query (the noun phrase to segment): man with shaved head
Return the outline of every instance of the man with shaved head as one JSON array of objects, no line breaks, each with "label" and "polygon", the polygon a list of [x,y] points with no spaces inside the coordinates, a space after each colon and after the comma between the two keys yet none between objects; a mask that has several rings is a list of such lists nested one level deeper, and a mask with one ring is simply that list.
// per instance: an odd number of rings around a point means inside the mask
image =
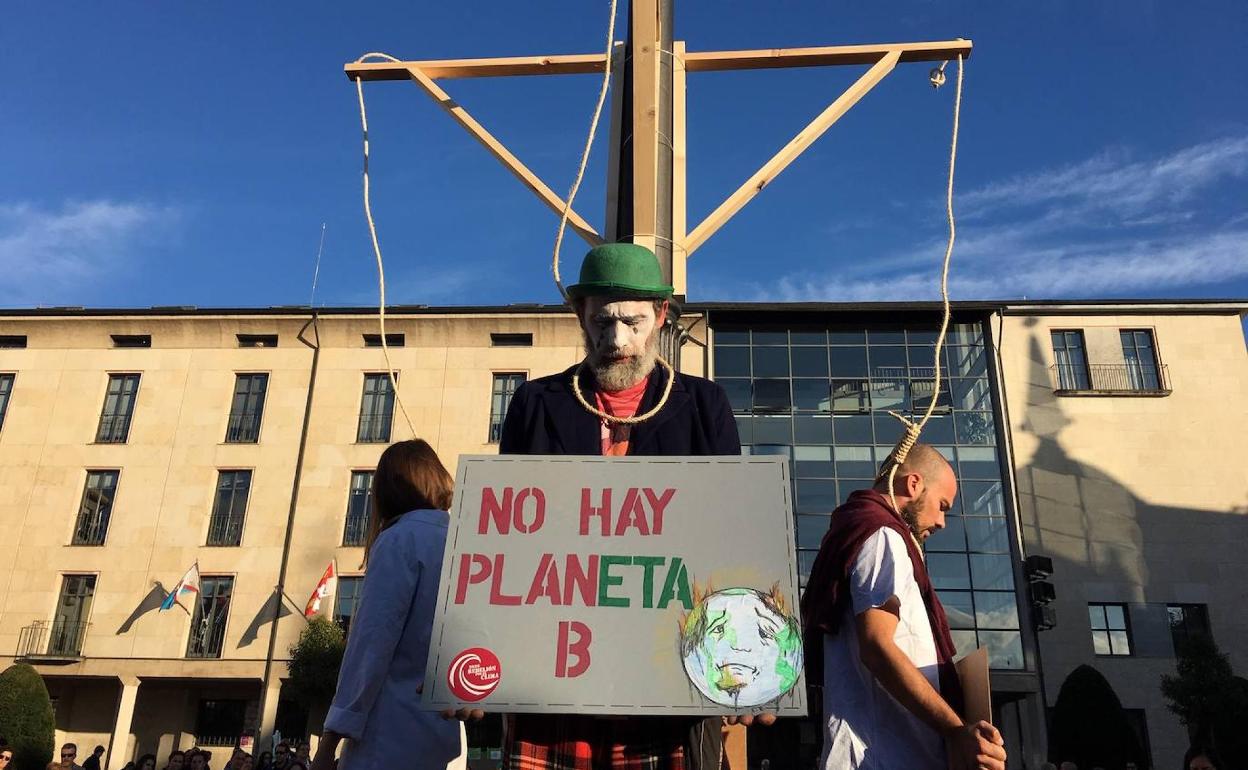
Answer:
[{"label": "man with shaved head", "polygon": [[897,470],[890,499],[887,479],[891,461],[886,461],[872,489],[852,492],[845,504],[835,509],[801,602],[807,642],[807,679],[823,685],[824,741],[821,767],[825,770],[882,770],[1005,769],[1005,752],[1000,734],[988,721],[966,724],[959,714],[963,697],[952,661],[955,651],[944,610],[927,575],[921,544],[943,526],[958,491],[953,469],[937,449],[917,443]]}]

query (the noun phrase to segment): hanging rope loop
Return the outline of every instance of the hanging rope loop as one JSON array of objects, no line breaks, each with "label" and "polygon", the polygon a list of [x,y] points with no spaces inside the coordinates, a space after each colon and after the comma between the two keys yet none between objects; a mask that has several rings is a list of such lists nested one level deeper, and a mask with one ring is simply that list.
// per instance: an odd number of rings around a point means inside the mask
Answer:
[{"label": "hanging rope loop", "polygon": [[614,43],[614,34],[617,11],[617,0],[611,0],[605,54],[604,73],[586,141],[575,178],[562,211],[553,249],[552,260],[552,274],[557,288],[565,302],[570,301],[562,282],[559,265],[561,247],[570,213],[573,209],[573,204],[583,179],[603,108],[610,84]]},{"label": "hanging rope loop", "polygon": [[[918,422],[914,422],[895,412],[889,412],[906,426],[905,433],[884,462],[877,480],[887,474],[888,495],[894,510],[900,515],[900,510],[895,495],[894,487],[897,470],[904,462],[936,408],[942,382],[942,372],[941,359],[951,315],[948,285],[948,279],[952,254],[956,238],[956,221],[953,206],[953,194],[963,86],[964,58],[960,53],[957,58],[957,77],[954,103],[952,133],[946,192],[946,209],[948,228],[948,240],[942,264],[940,283],[942,306],[942,320],[934,351],[934,370],[933,393],[924,414]],[[942,84],[946,62],[938,68]]]},{"label": "hanging rope loop", "polygon": [[[584,366],[584,361],[579,365],[573,375],[572,382],[573,393],[582,407],[602,420],[609,423],[625,425],[635,425],[650,419],[659,413],[665,406],[670,396],[675,378],[675,373],[672,366],[660,355],[657,359],[657,364],[666,370],[667,377],[664,389],[658,402],[652,409],[644,414],[628,417],[612,415],[598,409],[587,400],[582,391],[579,382]],[[657,327],[653,333],[658,333]]]},{"label": "hanging rope loop", "polygon": [[[379,290],[378,320],[381,346],[394,398],[413,438],[418,435],[412,420],[399,393],[396,373],[390,357],[385,330],[385,281],[383,260],[371,207],[369,167],[370,156],[367,118],[361,77],[355,77],[362,129],[363,143],[363,204],[377,266]],[[357,64],[371,58],[379,58],[398,63],[400,60],[387,54],[378,52],[370,52],[357,59]]]}]

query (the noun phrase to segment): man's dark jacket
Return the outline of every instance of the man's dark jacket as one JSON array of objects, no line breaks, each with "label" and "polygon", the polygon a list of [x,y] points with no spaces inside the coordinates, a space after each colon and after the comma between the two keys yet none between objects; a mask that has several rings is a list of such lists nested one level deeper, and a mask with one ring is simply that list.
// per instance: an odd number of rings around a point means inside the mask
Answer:
[{"label": "man's dark jacket", "polygon": [[[601,421],[578,404],[570,383],[577,367],[573,367],[563,372],[524,383],[514,394],[505,419],[500,440],[499,454],[601,455]],[[721,386],[704,379],[677,373],[668,402],[653,418],[632,427],[628,455],[644,456],[740,455],[740,445],[737,429],[726,394]],[[649,412],[659,400],[667,379],[666,369],[655,367],[637,413]],[[581,375],[581,389],[587,400],[593,403],[595,386],[592,375],[587,372]]]},{"label": "man's dark jacket", "polygon": [[[576,366],[563,372],[527,382],[516,391],[509,406],[500,439],[500,454],[602,455],[601,420],[578,403],[571,386]],[[657,415],[631,428],[628,455],[636,456],[740,455],[739,435],[724,388],[705,379],[677,373],[668,401]],[[690,770],[716,770],[723,752],[718,719],[649,717],[614,724],[616,738],[630,744],[629,731],[636,732],[638,742],[661,742],[666,738],[683,742],[689,752],[686,767]],[[592,717],[565,715],[555,719],[516,714],[514,732],[530,740],[553,743],[565,736],[593,732]],[[655,367],[636,414],[646,414],[658,403],[667,380],[666,369]],[[595,381],[588,372],[580,377],[581,392],[590,403],[594,403]]]}]

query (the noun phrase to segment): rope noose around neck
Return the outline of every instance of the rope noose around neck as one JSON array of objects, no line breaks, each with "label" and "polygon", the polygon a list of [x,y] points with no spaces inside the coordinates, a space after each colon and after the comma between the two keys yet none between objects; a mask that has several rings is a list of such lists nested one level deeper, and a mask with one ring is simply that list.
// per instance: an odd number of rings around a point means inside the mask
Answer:
[{"label": "rope noose around neck", "polygon": [[660,355],[656,362],[667,371],[667,380],[658,403],[649,411],[644,414],[630,417],[623,417],[609,414],[597,408],[588,402],[581,389],[579,380],[585,364],[583,360],[577,367],[572,379],[572,387],[574,395],[581,406],[592,414],[609,423],[624,425],[635,425],[650,419],[659,413],[665,406],[672,390],[675,378],[675,373],[672,366]]},{"label": "rope noose around neck", "polygon": [[[556,286],[565,301],[570,300],[562,282],[559,265],[560,252],[569,216],[584,176],[587,164],[610,84],[611,74],[611,62],[614,46],[614,35],[617,11],[617,0],[611,0],[604,63],[604,72],[597,100],[576,175],[562,212],[553,249],[551,270]],[[630,417],[611,415],[597,408],[586,399],[580,387],[580,379],[585,363],[583,359],[573,374],[572,385],[574,396],[583,408],[600,419],[610,424],[635,425],[650,419],[661,411],[669,399],[675,378],[675,373],[671,365],[661,356],[656,360],[667,372],[667,381],[660,398],[654,408],[644,414]],[[656,328],[654,333],[660,333],[660,329]]]},{"label": "rope noose around neck", "polygon": [[[948,286],[948,279],[951,257],[956,237],[956,225],[953,207],[953,189],[963,85],[963,57],[960,53],[957,58],[958,67],[953,117],[953,124],[946,196],[946,209],[949,232],[948,242],[943,261],[940,286],[942,302],[942,321],[934,352],[935,359],[933,393],[923,417],[916,423],[893,411],[888,412],[906,426],[905,433],[885,462],[888,467],[887,478],[888,496],[894,511],[900,516],[901,512],[895,496],[894,486],[897,470],[905,461],[935,409],[938,402],[941,384],[941,370],[940,358],[945,341],[951,314]],[[939,69],[943,76],[944,65]]]}]

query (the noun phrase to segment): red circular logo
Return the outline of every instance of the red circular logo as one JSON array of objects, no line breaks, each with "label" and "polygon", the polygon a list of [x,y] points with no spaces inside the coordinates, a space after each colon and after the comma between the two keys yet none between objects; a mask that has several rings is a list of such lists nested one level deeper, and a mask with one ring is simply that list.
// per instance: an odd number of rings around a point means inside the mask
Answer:
[{"label": "red circular logo", "polygon": [[453,658],[447,670],[448,685],[453,694],[462,701],[475,702],[484,699],[495,690],[501,679],[501,665],[496,655],[487,649],[478,647],[466,649]]}]

